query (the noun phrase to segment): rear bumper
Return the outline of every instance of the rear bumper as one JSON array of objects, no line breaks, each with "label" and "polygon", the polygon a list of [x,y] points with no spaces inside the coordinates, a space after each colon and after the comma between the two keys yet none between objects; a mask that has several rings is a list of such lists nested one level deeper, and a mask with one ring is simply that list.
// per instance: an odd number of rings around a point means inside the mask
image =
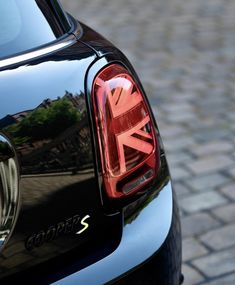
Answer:
[{"label": "rear bumper", "polygon": [[103,284],[119,278],[144,263],[153,256],[158,254],[159,250],[164,243],[169,232],[172,223],[173,207],[173,194],[171,184],[169,181],[162,189],[157,197],[152,197],[136,216],[124,226],[122,238],[120,243],[116,250],[113,253],[99,261],[81,270],[58,281],[53,284],[90,284]]}]

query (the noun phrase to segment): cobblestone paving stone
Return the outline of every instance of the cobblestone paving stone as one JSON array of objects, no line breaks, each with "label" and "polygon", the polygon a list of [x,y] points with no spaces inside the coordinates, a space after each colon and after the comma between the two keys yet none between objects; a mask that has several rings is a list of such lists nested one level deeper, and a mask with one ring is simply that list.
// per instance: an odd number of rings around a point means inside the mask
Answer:
[{"label": "cobblestone paving stone", "polygon": [[184,271],[186,285],[200,284],[207,285],[235,285],[235,223],[235,191],[234,187],[235,171],[235,51],[235,0],[141,0],[95,0],[91,1],[81,0],[63,0],[64,5],[72,14],[104,35],[121,49],[129,58],[139,74],[152,105],[163,138],[176,191],[179,197],[179,202],[182,214]]}]

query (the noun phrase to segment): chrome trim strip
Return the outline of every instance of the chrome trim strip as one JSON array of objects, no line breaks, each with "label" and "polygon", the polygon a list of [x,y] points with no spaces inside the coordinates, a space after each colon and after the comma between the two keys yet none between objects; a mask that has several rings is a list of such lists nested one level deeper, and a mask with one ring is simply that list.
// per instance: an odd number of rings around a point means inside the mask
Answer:
[{"label": "chrome trim strip", "polygon": [[78,40],[73,36],[75,35],[70,35],[68,40],[65,40],[61,42],[58,42],[52,45],[35,50],[36,51],[26,52],[26,53],[11,57],[6,59],[0,60],[0,68],[6,67],[11,65],[16,64],[32,59],[34,59],[41,56],[57,51],[71,45]]}]

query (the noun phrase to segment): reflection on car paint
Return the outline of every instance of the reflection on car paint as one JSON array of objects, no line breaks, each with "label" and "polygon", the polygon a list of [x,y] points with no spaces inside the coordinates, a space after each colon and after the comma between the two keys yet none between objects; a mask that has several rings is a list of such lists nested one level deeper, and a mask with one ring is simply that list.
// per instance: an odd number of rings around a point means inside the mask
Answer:
[{"label": "reflection on car paint", "polygon": [[46,99],[38,106],[32,110],[24,110],[16,114],[8,115],[0,120],[0,125],[4,131],[12,137],[19,156],[21,157],[22,169],[22,174],[52,173],[64,171],[70,171],[75,173],[81,168],[86,169],[92,160],[89,137],[89,131],[85,109],[85,100],[83,94],[73,96],[71,93],[67,92],[61,99],[60,97],[54,100]]},{"label": "reflection on car paint", "polygon": [[17,159],[11,143],[6,136],[0,133],[0,204],[1,202],[0,209],[0,249],[2,250],[3,245],[10,236],[14,227],[18,211],[20,195],[19,194],[19,172]]},{"label": "reflection on car paint", "polygon": [[[97,260],[115,249],[120,241],[122,222],[120,213],[110,216],[105,214],[102,208],[100,193],[97,184],[95,174],[90,130],[85,97],[84,83],[86,70],[96,57],[91,49],[80,43],[77,43],[63,51],[59,51],[47,57],[34,59],[28,65],[10,67],[0,73],[1,98],[0,113],[0,130],[8,135],[14,145],[20,168],[21,209],[13,234],[0,256],[0,263],[1,277],[5,277],[20,270],[26,270],[50,259],[55,260],[50,265],[51,271],[53,264],[58,267],[67,260],[68,265],[76,259],[90,254],[103,244],[105,248],[96,255]],[[81,216],[81,227],[72,232],[53,240],[45,241],[39,233],[63,221],[67,221],[74,216]],[[29,252],[25,247],[25,241],[36,233],[38,238],[34,242],[36,246]],[[103,238],[103,233],[108,228],[108,232]],[[63,254],[63,260],[57,258]],[[75,234],[84,229],[81,234]],[[109,240],[113,241],[108,245]]]}]

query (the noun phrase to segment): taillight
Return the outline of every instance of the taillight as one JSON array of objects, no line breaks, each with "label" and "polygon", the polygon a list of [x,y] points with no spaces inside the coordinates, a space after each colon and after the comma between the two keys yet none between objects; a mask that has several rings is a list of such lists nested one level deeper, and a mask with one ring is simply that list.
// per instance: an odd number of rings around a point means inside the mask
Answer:
[{"label": "taillight", "polygon": [[159,154],[154,127],[146,101],[139,88],[130,73],[123,67],[117,64],[112,64],[101,71],[96,77],[93,83],[92,100],[94,109],[102,163],[102,172],[104,188],[110,198],[119,198],[131,195],[141,190],[149,184],[156,177],[159,166]]}]

